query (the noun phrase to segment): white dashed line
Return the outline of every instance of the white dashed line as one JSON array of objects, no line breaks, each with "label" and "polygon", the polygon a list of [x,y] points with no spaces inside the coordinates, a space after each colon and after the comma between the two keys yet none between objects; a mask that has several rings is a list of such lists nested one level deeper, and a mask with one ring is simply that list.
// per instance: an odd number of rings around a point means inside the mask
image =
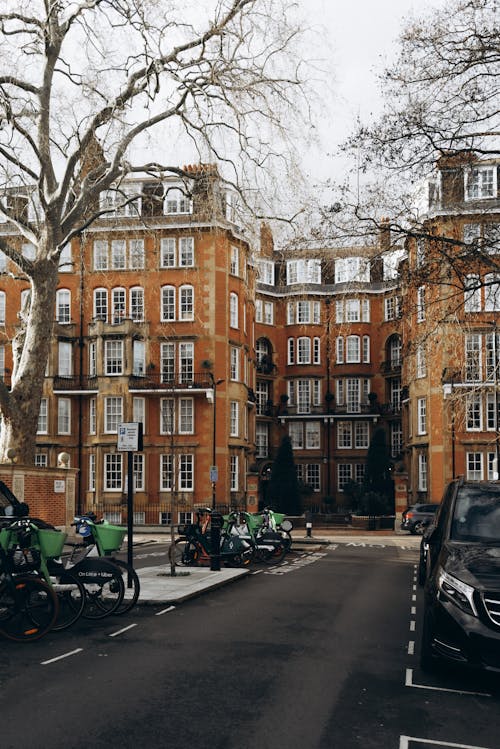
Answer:
[{"label": "white dashed line", "polygon": [[137,626],[137,623],[133,623],[115,632],[110,634],[109,637],[115,637]]},{"label": "white dashed line", "polygon": [[176,608],[172,605],[156,613],[155,616],[159,616],[172,611]]},{"label": "white dashed line", "polygon": [[[424,689],[432,691],[437,691],[457,694],[470,695],[485,697],[491,697],[492,695],[488,693],[454,689],[428,685],[416,684],[413,683],[413,669],[406,669],[405,686],[418,689]],[[460,746],[456,745],[450,744],[450,746]],[[470,749],[476,749],[474,746]],[[479,746],[477,749],[481,749]]]},{"label": "white dashed line", "polygon": [[408,646],[408,655],[414,655],[415,649],[415,641],[409,641]]},{"label": "white dashed line", "polygon": [[415,742],[418,744],[426,744],[438,747],[448,747],[451,749],[489,749],[486,747],[482,747],[475,745],[468,745],[441,741],[416,737],[400,736],[400,740],[399,749],[411,749],[410,742]]},{"label": "white dashed line", "polygon": [[416,623],[415,620],[411,620],[410,623],[410,631],[414,632],[416,627]]},{"label": "white dashed line", "polygon": [[61,655],[45,661],[41,662],[41,665],[47,665],[55,662],[69,657],[83,651],[83,648],[78,648],[74,650],[73,650]]}]

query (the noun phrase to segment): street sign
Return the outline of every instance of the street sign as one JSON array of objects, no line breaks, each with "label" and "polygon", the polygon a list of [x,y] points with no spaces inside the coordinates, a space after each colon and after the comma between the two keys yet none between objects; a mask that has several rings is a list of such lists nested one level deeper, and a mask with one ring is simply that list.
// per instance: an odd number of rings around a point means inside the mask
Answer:
[{"label": "street sign", "polygon": [[137,422],[132,422],[130,423],[121,423],[118,428],[118,435],[117,450],[122,451],[135,452],[141,449],[139,445],[140,439],[140,431],[141,424]]},{"label": "street sign", "polygon": [[210,469],[210,481],[215,484],[218,480],[218,470],[217,466],[211,466]]}]

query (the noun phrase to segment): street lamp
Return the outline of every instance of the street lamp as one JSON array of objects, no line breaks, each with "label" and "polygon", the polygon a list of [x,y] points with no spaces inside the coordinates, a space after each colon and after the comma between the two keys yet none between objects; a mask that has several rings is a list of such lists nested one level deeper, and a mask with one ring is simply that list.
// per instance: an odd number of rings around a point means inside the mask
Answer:
[{"label": "street lamp", "polygon": [[216,380],[211,372],[208,372],[211,382],[213,406],[212,435],[212,465],[210,471],[210,479],[212,483],[212,510],[215,510],[216,506],[216,483],[218,479],[218,475],[216,461],[216,408],[217,386],[223,383],[224,379],[218,379]]},{"label": "street lamp", "polygon": [[210,479],[212,483],[212,505],[211,528],[211,571],[220,571],[220,533],[222,522],[222,518],[219,514],[215,513],[216,503],[216,484],[218,477],[216,461],[216,406],[217,386],[225,381],[221,379],[216,380],[211,372],[208,372],[212,387],[213,411],[212,434],[212,465],[210,471]]}]

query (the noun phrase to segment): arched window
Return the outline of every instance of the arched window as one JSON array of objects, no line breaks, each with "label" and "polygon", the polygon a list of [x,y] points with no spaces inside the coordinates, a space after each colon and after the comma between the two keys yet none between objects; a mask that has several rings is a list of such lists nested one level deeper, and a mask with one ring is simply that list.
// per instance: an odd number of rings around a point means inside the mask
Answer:
[{"label": "arched window", "polygon": [[311,364],[311,341],[309,337],[299,337],[297,340],[297,364]]},{"label": "arched window", "polygon": [[67,324],[71,322],[71,292],[67,289],[58,289],[56,296],[56,319],[59,324]]},{"label": "arched window", "polygon": [[360,337],[356,335],[352,335],[347,337],[346,346],[346,363],[360,363]]},{"label": "arched window", "polygon": [[401,337],[398,335],[394,335],[389,338],[388,345],[388,356],[391,367],[396,367],[401,366],[401,350],[402,346],[401,341]]},{"label": "arched window", "polygon": [[108,318],[108,290],[104,288],[98,288],[94,290],[94,320],[101,320],[106,322]]},{"label": "arched window", "polygon": [[130,316],[133,321],[138,322],[144,321],[144,289],[141,287],[132,287],[129,292],[130,296],[129,301]]},{"label": "arched window", "polygon": [[126,289],[119,287],[112,289],[112,322],[115,324],[119,323],[125,319],[126,315]]},{"label": "arched window", "polygon": [[163,286],[161,292],[161,321],[171,321],[175,320],[175,287],[171,286]]},{"label": "arched window", "polygon": [[182,285],[179,290],[179,320],[194,320],[194,288],[190,285]]}]

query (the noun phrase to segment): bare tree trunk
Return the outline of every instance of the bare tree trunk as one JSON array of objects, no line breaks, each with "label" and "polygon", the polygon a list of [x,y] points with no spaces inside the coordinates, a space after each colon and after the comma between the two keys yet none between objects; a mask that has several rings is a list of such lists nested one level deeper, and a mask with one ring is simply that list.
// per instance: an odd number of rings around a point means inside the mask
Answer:
[{"label": "bare tree trunk", "polygon": [[8,448],[14,448],[18,462],[32,465],[34,458],[39,411],[52,332],[52,324],[58,278],[57,264],[43,260],[36,263],[31,282],[31,303],[25,319],[20,321],[21,329],[18,334],[14,365],[10,392],[3,388],[0,392],[0,398],[3,420],[0,436],[0,462],[6,462]]}]

